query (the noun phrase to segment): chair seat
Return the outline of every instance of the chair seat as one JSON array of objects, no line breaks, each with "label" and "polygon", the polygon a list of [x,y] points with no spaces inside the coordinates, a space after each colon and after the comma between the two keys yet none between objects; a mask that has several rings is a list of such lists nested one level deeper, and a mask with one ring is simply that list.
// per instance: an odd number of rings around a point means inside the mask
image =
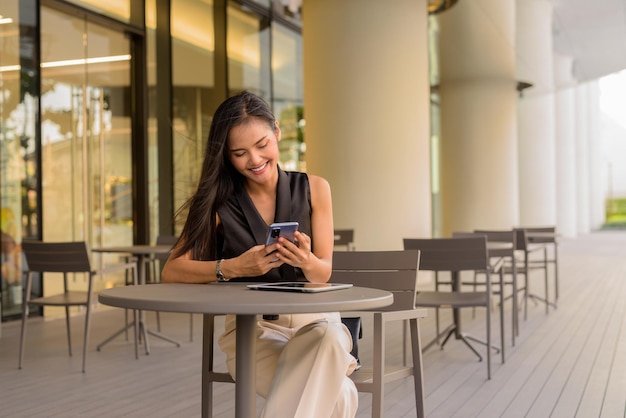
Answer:
[{"label": "chair seat", "polygon": [[421,307],[449,307],[453,308],[480,306],[485,306],[487,297],[486,292],[432,292],[428,291],[422,292],[421,291],[417,293],[416,306]]},{"label": "chair seat", "polygon": [[88,296],[87,292],[75,291],[68,292],[47,297],[43,297],[31,299],[29,303],[32,305],[34,305],[67,306],[65,305],[74,306],[86,305],[88,300]]}]

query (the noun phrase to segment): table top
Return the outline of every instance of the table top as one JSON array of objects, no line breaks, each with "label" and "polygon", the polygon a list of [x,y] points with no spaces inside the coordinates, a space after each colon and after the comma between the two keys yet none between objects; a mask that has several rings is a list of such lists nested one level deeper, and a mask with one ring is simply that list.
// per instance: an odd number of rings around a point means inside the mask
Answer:
[{"label": "table top", "polygon": [[95,248],[92,249],[93,252],[121,253],[128,253],[137,255],[156,254],[162,254],[167,253],[171,251],[172,247],[171,245],[149,245],[136,245],[114,246]]},{"label": "table top", "polygon": [[488,240],[487,247],[488,253],[490,257],[500,257],[511,256],[513,253],[513,243],[509,242],[499,242],[495,241],[489,242]]},{"label": "table top", "polygon": [[550,232],[526,231],[526,237],[530,243],[554,243],[560,236],[557,232]]},{"label": "table top", "polygon": [[279,291],[266,291],[249,289],[242,283],[183,284],[178,282],[153,284],[112,288],[101,291],[98,296],[99,302],[111,306],[134,309],[186,313],[229,314],[241,314],[246,315],[263,314],[311,313],[341,311],[353,311],[373,309],[390,305],[393,301],[393,295],[389,292],[377,289],[359,287],[318,293],[303,293]]}]

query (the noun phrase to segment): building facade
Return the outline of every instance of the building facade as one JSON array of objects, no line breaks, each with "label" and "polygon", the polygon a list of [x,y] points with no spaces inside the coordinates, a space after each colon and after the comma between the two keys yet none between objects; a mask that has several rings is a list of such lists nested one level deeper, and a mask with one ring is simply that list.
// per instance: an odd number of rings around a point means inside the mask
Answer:
[{"label": "building facade", "polygon": [[[284,169],[305,171],[326,177],[332,186],[335,228],[354,228],[357,249],[400,249],[403,237],[448,236],[452,231],[531,225],[556,225],[566,237],[586,232],[601,225],[602,180],[595,177],[598,160],[592,136],[597,123],[594,83],[577,84],[568,58],[555,56],[551,47],[552,9],[551,1],[479,0],[465,1],[381,0],[123,0],[104,2],[93,0],[3,0],[0,10],[0,104],[2,243],[2,317],[20,315],[21,303],[22,239],[57,241],[84,240],[92,247],[154,242],[158,234],[175,234],[180,227],[175,213],[195,188],[213,110],[228,96],[243,89],[255,92],[271,103],[282,129],[281,160]],[[102,279],[99,288],[112,286],[124,278]],[[101,263],[116,261],[99,255]]]}]

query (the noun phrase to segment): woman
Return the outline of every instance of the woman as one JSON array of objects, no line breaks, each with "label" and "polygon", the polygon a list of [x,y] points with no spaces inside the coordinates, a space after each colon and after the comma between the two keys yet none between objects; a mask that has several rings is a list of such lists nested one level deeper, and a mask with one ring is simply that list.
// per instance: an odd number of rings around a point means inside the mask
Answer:
[{"label": "woman", "polygon": [[[283,172],[278,165],[278,144],[281,134],[278,124],[267,104],[257,96],[244,92],[226,100],[216,110],[211,126],[198,188],[185,207],[188,213],[181,236],[162,272],[163,282],[206,283],[220,281],[303,281],[322,283],[329,281],[332,267],[333,233],[331,192],[328,182],[320,177],[296,172]],[[352,417],[356,414],[358,398],[356,388],[348,376],[356,368],[356,361],[350,354],[352,342],[349,331],[342,325],[338,313],[319,314],[265,315],[257,320],[257,393],[266,399],[263,416],[274,418],[313,417]],[[219,339],[220,348],[226,353],[229,373],[235,377],[235,317],[228,315],[225,322],[225,330]],[[264,245],[269,223],[299,221],[294,243],[279,237],[277,244]]]}]

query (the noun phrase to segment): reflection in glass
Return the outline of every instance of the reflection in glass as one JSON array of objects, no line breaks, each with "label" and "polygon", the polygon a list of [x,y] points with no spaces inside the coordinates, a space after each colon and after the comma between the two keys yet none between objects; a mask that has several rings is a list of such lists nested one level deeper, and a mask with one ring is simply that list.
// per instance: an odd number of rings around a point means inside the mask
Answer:
[{"label": "reflection in glass", "polygon": [[274,17],[280,17],[297,26],[298,27],[302,27],[302,0],[272,0]]},{"label": "reflection in glass", "polygon": [[239,5],[233,1],[229,1],[227,20],[228,87],[231,94],[244,90],[255,93],[269,102],[271,98],[270,83],[270,43],[269,19],[257,15]]},{"label": "reflection in glass", "polygon": [[282,139],[280,143],[280,161],[282,169],[289,170],[306,171],[304,159],[304,133],[302,77],[303,72],[302,61],[302,36],[285,28],[276,22],[272,27],[272,73],[273,99],[272,106],[281,127]]},{"label": "reflection in glass", "polygon": [[[19,0],[3,0],[0,10],[0,91],[0,229],[1,236],[0,295],[1,318],[20,315],[22,307],[22,267],[21,247],[22,239],[36,237],[38,231],[35,145],[36,141],[37,102],[36,98],[39,82],[36,71],[35,43],[36,13],[34,7],[27,12],[19,13]],[[22,7],[28,8],[28,1],[22,0]]]},{"label": "reflection in glass", "polygon": [[106,1],[100,0],[66,0],[69,2],[74,3],[80,6],[94,11],[99,13],[127,23],[130,21],[130,4],[131,0],[110,0]]},{"label": "reflection in glass", "polygon": [[150,237],[149,242],[156,242],[156,238],[159,233],[159,171],[157,137],[158,132],[157,123],[156,76],[156,0],[146,0],[145,5],[146,42],[147,50],[146,56],[147,68],[148,101],[146,105],[148,116],[147,121],[148,149],[147,153],[148,159],[148,188],[149,215],[150,219],[149,224]]},{"label": "reflection in glass", "polygon": [[[42,93],[41,98],[42,128],[43,239],[49,241],[85,240],[90,247],[132,243],[132,202],[131,123],[129,99],[130,73],[129,41],[123,33],[115,32],[82,19],[70,16],[48,8],[42,8],[41,28],[42,58]],[[99,281],[100,286],[112,285]]]},{"label": "reflection in glass", "polygon": [[212,1],[201,2],[185,0],[173,0],[172,5],[172,33],[173,127],[174,205],[178,209],[191,195],[197,184],[203,156],[204,143],[208,135],[210,116],[217,105],[214,92],[215,78],[215,61],[214,56],[215,44],[213,22],[213,6]]}]

